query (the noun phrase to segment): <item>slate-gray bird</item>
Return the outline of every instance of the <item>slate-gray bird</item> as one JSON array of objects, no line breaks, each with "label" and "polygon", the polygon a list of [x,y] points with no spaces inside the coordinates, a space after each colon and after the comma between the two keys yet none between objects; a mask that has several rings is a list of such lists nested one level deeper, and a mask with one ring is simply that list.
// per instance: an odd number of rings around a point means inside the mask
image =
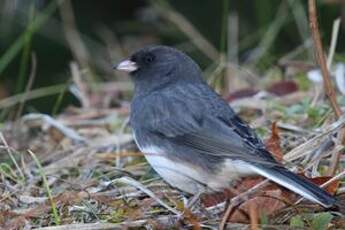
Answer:
[{"label": "slate-gray bird", "polygon": [[306,179],[290,171],[274,159],[251,128],[238,117],[227,103],[207,85],[198,66],[192,59],[182,52],[166,46],[149,46],[136,52],[115,67],[119,70],[129,72],[135,84],[134,97],[131,104],[130,122],[132,127],[136,143],[150,164],[161,177],[171,185],[187,193],[196,194],[202,192],[222,190],[241,178],[246,176],[258,174],[304,197],[325,207],[331,207],[336,203],[336,199],[319,187]]}]

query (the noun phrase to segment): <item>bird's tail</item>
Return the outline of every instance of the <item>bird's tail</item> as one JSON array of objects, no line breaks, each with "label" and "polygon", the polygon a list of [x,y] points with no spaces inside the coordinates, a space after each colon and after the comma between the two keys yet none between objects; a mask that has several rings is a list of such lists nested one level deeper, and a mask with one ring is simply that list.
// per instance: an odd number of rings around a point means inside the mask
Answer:
[{"label": "bird's tail", "polygon": [[311,201],[318,203],[323,206],[328,208],[338,204],[337,203],[337,199],[321,188],[300,175],[295,174],[287,169],[280,166],[266,167],[254,165],[251,165],[252,170],[253,170],[258,174],[263,176],[288,189],[298,194]]}]

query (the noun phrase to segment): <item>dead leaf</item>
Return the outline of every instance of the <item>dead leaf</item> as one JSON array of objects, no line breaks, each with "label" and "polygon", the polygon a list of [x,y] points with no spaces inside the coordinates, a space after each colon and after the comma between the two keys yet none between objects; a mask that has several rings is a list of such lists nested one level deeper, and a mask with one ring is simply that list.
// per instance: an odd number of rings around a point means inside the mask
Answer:
[{"label": "dead leaf", "polygon": [[241,204],[238,208],[234,209],[234,211],[230,216],[228,220],[229,222],[244,223],[250,223],[250,210],[251,206],[255,206],[257,211],[256,215],[258,216],[269,215],[275,212],[276,211],[281,209],[286,206],[286,204],[282,198],[283,196],[284,198],[283,191],[279,189],[275,189],[275,190],[266,191],[262,194],[264,195],[256,196],[248,200]]},{"label": "dead leaf", "polygon": [[269,92],[278,96],[282,96],[293,93],[294,92],[298,91],[298,86],[294,81],[288,80],[283,80],[272,84],[267,90]]},{"label": "dead leaf", "polygon": [[275,121],[272,124],[272,132],[271,136],[265,143],[265,145],[267,149],[273,156],[278,162],[282,162],[283,158],[283,155],[280,147],[280,143],[279,130]]},{"label": "dead leaf", "polygon": [[183,214],[185,222],[186,221],[192,225],[192,229],[195,230],[201,230],[201,225],[200,227],[199,219],[192,213],[190,209],[186,209],[185,207]]},{"label": "dead leaf", "polygon": [[253,201],[253,203],[250,203],[249,208],[249,213],[251,229],[254,230],[258,230],[259,218],[258,214],[258,210],[256,205]]},{"label": "dead leaf", "polygon": [[[201,230],[200,221],[196,215],[194,215],[190,209],[185,207],[184,203],[181,201],[173,200],[169,197],[167,197],[168,199],[174,203],[175,203],[177,209],[181,211],[182,211],[184,220],[185,221],[192,225],[192,229],[195,230]],[[204,204],[203,201],[203,196],[209,196],[207,195],[213,196],[213,194],[203,194],[201,197],[201,203]],[[205,206],[208,207],[210,207],[209,206]],[[209,205],[211,206],[213,205]]]},{"label": "dead leaf", "polygon": [[226,98],[227,101],[230,102],[239,99],[253,96],[259,92],[258,90],[251,88],[245,88],[233,92],[229,94]]},{"label": "dead leaf", "polygon": [[206,207],[211,207],[223,202],[235,196],[236,195],[229,190],[230,189],[225,189],[225,190],[221,192],[217,192],[209,194],[203,194],[201,197],[201,203]]}]

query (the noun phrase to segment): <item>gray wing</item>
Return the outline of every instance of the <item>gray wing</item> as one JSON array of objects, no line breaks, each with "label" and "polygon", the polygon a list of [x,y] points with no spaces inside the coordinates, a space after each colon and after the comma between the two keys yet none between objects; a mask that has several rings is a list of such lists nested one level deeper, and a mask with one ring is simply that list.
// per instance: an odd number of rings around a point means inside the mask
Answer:
[{"label": "gray wing", "polygon": [[[252,130],[235,114],[227,103],[205,85],[202,84],[198,85],[192,84],[181,87],[166,89],[154,95],[150,96],[150,105],[143,103],[139,105],[140,109],[141,117],[151,117],[146,121],[139,121],[150,133],[146,135],[152,135],[160,143],[164,142],[169,143],[170,150],[169,154],[172,155],[174,151],[185,152],[186,160],[195,160],[199,158],[206,158],[211,161],[216,161],[221,162],[220,158],[229,158],[251,162],[254,164],[278,164],[266,150],[264,146]],[[136,119],[132,119],[138,121],[139,115]]]}]

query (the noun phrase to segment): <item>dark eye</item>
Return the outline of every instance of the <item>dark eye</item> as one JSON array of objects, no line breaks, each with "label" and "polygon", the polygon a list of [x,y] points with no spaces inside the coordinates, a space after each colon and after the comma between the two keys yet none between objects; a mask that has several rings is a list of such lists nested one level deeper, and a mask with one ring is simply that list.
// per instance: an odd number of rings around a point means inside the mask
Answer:
[{"label": "dark eye", "polygon": [[155,56],[153,54],[149,53],[145,55],[144,58],[143,57],[145,63],[148,64],[152,63],[155,59]]},{"label": "dark eye", "polygon": [[137,62],[138,59],[136,55],[133,55],[130,59],[131,61],[136,62]]}]

